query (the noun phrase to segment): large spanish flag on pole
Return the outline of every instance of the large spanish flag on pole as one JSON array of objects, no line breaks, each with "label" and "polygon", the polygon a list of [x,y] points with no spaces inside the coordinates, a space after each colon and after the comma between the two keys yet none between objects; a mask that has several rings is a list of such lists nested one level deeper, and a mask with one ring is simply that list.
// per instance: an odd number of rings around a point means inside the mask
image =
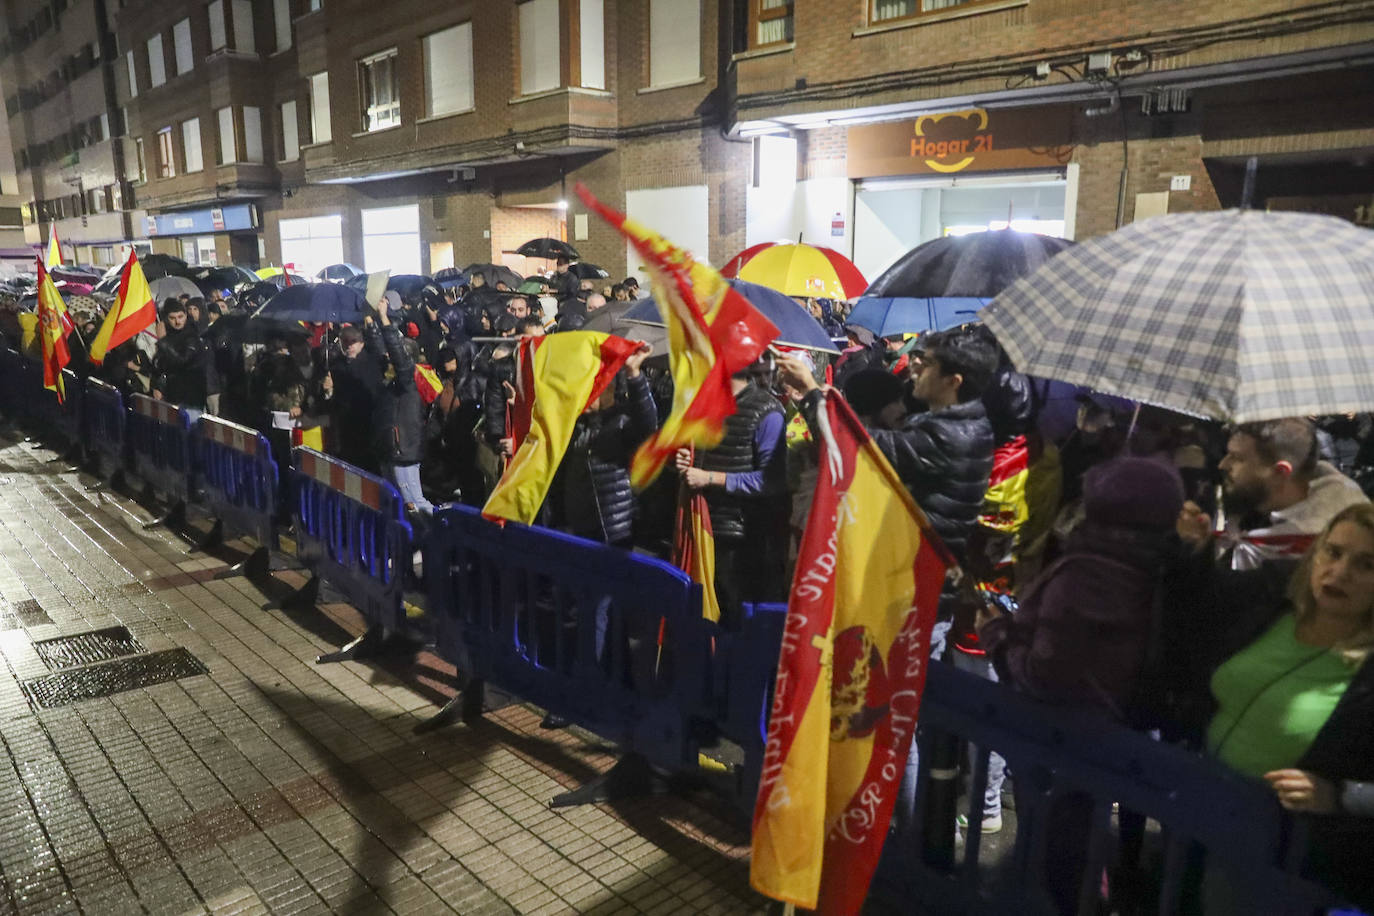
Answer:
[{"label": "large spanish flag on pole", "polygon": [[751,884],[763,894],[827,914],[858,914],[879,858],[912,739],[928,664],[929,639],[946,570],[953,560],[847,403],[833,391],[827,391],[818,409],[814,433],[821,444],[820,473],[793,580],[768,727],[767,742],[753,825]]},{"label": "large spanish flag on pole", "polygon": [[109,351],[129,340],[156,321],[156,308],[148,281],[132,248],[123,270],[116,300],[108,311],[96,336],[90,347],[89,357],[91,362],[98,365],[102,364]]},{"label": "large spanish flag on pole", "polygon": [[43,367],[45,388],[56,392],[59,403],[65,402],[65,387],[61,371],[71,360],[66,338],[72,331],[74,326],[63,301],[44,265],[40,261],[37,265],[38,286],[36,314],[38,321],[38,334]]},{"label": "large spanish flag on pole", "polygon": [[601,396],[625,362],[639,347],[641,343],[598,332],[574,331],[547,336],[522,338],[516,353],[516,401],[510,408],[516,439],[514,455],[483,509],[483,515],[532,525],[570,441],[576,420],[588,405]]},{"label": "large spanish flag on pole", "polygon": [[680,447],[693,446],[709,449],[721,442],[725,419],[737,410],[729,378],[755,361],[779,333],[775,326],[729,286],[719,273],[651,230],[600,202],[580,182],[576,189],[583,202],[621,232],[644,259],[656,301],[668,329],[670,370],[675,384],[672,409],[659,430],[638,449],[631,463],[631,484],[638,490],[650,484]]},{"label": "large spanish flag on pole", "polygon": [[44,266],[49,269],[56,267],[60,267],[63,263],[63,256],[59,241],[56,232],[55,222],[50,224],[50,238],[44,262]]}]

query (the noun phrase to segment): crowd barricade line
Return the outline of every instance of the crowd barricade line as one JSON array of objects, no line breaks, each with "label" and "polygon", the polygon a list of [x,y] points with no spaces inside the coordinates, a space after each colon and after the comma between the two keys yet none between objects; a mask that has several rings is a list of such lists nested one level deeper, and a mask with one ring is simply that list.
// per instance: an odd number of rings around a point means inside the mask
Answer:
[{"label": "crowd barricade line", "polygon": [[126,420],[125,435],[129,445],[130,467],[150,489],[170,506],[166,515],[148,523],[148,527],[163,524],[177,525],[184,521],[186,505],[192,500],[195,473],[192,422],[187,410],[177,405],[140,394],[130,396],[129,410]]},{"label": "crowd barricade line", "polygon": [[321,662],[364,658],[380,649],[392,637],[427,639],[428,618],[417,621],[409,616],[404,598],[405,584],[411,568],[414,537],[410,524],[404,518],[404,503],[393,484],[328,455],[299,446],[292,450],[291,489],[297,560],[312,574],[310,579],[289,603],[313,607],[321,580],[344,593],[365,618],[368,630],[341,650],[319,657]]},{"label": "crowd barricade line", "polygon": [[97,379],[89,378],[83,384],[80,439],[99,477],[117,480],[121,479],[128,460],[125,437],[126,411],[122,394],[116,387]]},{"label": "crowd barricade line", "polygon": [[[667,563],[545,529],[491,523],[466,506],[440,508],[425,550],[427,591],[438,653],[470,678],[462,694],[432,721],[443,721],[451,708],[478,712],[486,681],[619,744],[644,770],[617,766],[603,779],[571,794],[571,801],[591,801],[646,788],[648,766],[679,773],[696,767],[700,733],[723,736],[743,747],[745,759],[736,801],[751,805],[762,759],[767,710],[785,615],[784,605],[747,606],[741,629],[730,633],[700,618],[700,588]],[[1240,777],[1217,762],[1078,711],[1050,707],[945,664],[929,670],[920,717],[920,787],[929,783],[933,744],[951,739],[977,747],[966,815],[979,824],[989,751],[997,750],[1020,785],[1017,837],[1003,868],[984,867],[978,830],[970,831],[959,861],[943,861],[922,848],[923,837],[955,830],[952,822],[930,832],[921,808],[895,820],[870,897],[905,910],[1036,913],[1053,911],[1041,887],[1051,801],[1072,793],[1088,798],[1091,810],[1080,903],[1091,904],[1116,841],[1111,828],[1112,803],[1158,822],[1158,912],[1175,912],[1197,877],[1197,849],[1230,881],[1244,912],[1309,913],[1334,904],[1329,892],[1295,873],[1304,847],[1304,822],[1284,814],[1267,787]],[[294,448],[291,481],[297,557],[319,579],[340,588],[376,629],[407,626],[401,593],[413,543],[398,491],[389,483],[320,453]],[[89,448],[115,459],[127,432],[135,467],[159,480],[168,494],[189,497],[190,452],[177,450],[190,426],[183,411],[136,394],[121,426],[118,392],[95,380],[86,385],[81,430]],[[27,361],[13,351],[0,351],[0,404],[19,414],[35,382]],[[235,451],[263,450],[259,432],[236,426]],[[170,429],[161,442],[149,426]]]},{"label": "crowd barricade line", "polygon": [[275,522],[278,509],[279,476],[269,443],[263,434],[255,430],[214,416],[204,415],[196,422],[198,461],[198,495],[214,519],[213,527],[198,547],[203,550],[221,543],[227,527],[232,537],[251,537],[259,545],[247,559],[232,569],[252,577],[265,575],[270,567],[270,551],[280,547]]},{"label": "crowd barricade line", "polygon": [[[700,617],[700,589],[671,564],[546,529],[490,522],[469,506],[449,506],[437,511],[424,555],[438,653],[474,679],[467,691],[479,691],[487,682],[615,743],[629,753],[612,771],[587,786],[554,800],[555,805],[601,800],[625,788],[642,785],[652,766],[675,773],[697,766],[698,744],[694,722],[705,704],[713,625]],[[445,722],[459,707],[460,696],[435,719]]]}]

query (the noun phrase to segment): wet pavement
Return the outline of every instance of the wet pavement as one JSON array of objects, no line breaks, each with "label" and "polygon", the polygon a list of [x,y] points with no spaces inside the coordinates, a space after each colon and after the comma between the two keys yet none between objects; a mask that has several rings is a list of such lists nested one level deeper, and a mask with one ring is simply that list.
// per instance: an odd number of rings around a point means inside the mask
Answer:
[{"label": "wet pavement", "polygon": [[[186,539],[164,529],[141,530],[154,513],[126,496],[86,490],[94,481],[12,431],[0,438],[0,913],[329,913],[762,913],[768,905],[747,887],[747,835],[713,799],[664,797],[552,811],[548,799],[603,772],[615,761],[606,748],[583,734],[539,730],[540,710],[509,704],[479,721],[416,737],[411,729],[453,694],[453,670],[436,658],[316,666],[312,660],[362,631],[362,620],[347,604],[326,603],[311,613],[263,609],[276,596],[241,578],[215,579],[238,556],[189,554]],[[302,579],[289,571],[276,574],[281,593]]]}]

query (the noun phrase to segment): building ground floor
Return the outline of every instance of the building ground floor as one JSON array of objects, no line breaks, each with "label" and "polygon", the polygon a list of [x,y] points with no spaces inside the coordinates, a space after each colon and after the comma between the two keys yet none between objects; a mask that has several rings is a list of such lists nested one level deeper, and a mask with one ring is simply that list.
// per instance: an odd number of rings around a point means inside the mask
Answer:
[{"label": "building ground floor", "polygon": [[852,258],[870,281],[907,250],[937,237],[1006,226],[1078,239],[1104,234],[1125,223],[1165,213],[1241,206],[1247,161],[1258,164],[1249,202],[1253,207],[1327,212],[1374,226],[1374,72],[1350,70],[1161,92],[1092,104],[957,109],[857,124],[813,121],[812,128],[730,139],[715,127],[621,141],[598,152],[539,156],[491,167],[287,188],[270,198],[146,216],[151,249],[203,264],[289,265],[307,276],[340,261],[365,269],[421,274],[477,262],[505,263],[524,275],[553,265],[515,254],[521,243],[544,235],[566,240],[615,278],[636,272],[641,265],[619,236],[590,212],[574,191],[578,184],[718,266],[753,243],[797,239],[834,248]]}]

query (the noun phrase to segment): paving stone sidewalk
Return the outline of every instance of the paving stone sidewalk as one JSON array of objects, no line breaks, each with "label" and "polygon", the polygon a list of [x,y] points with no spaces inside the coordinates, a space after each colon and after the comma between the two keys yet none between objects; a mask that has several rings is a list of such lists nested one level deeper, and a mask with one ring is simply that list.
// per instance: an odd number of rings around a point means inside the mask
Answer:
[{"label": "paving stone sidewalk", "polygon": [[[539,731],[537,710],[509,705],[479,721],[416,737],[411,730],[452,692],[452,670],[428,654],[411,663],[314,665],[313,659],[361,631],[361,619],[348,606],[328,604],[309,614],[263,609],[269,598],[243,578],[213,578],[232,558],[189,553],[185,539],[163,529],[142,530],[149,510],[122,496],[86,490],[95,481],[10,431],[0,442],[0,913],[222,913],[471,914],[756,913],[768,905],[747,887],[747,836],[709,801],[662,798],[552,811],[547,800],[607,769],[613,761],[606,748],[571,733]],[[63,668],[61,652],[40,653],[35,642],[123,625],[141,653],[186,649],[208,672],[44,709],[31,696],[39,685],[89,689],[94,668]]]}]

